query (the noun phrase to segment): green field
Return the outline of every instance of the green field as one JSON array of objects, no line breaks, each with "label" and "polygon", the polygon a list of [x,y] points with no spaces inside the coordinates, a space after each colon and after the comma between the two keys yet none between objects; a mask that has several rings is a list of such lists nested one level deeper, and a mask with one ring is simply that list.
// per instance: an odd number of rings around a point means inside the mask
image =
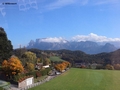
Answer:
[{"label": "green field", "polygon": [[52,80],[50,81],[33,88],[29,89],[32,90],[120,90],[120,71],[104,70],[95,70],[85,69],[73,68],[71,69],[59,76],[58,76]]},{"label": "green field", "polygon": [[55,61],[65,61],[60,58],[56,56],[52,56],[51,55],[50,60],[54,62]]}]

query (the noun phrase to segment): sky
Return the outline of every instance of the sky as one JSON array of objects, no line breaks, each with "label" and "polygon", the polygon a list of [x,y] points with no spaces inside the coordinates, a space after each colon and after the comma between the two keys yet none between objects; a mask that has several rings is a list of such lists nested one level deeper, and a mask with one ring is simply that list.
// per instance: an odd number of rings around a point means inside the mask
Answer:
[{"label": "sky", "polygon": [[[39,38],[48,38],[48,39],[53,41],[57,39],[58,40],[62,38],[62,39],[79,41],[83,41],[88,40],[101,42],[108,41],[119,41],[120,43],[120,0],[0,0],[0,27],[3,27],[7,34],[8,39],[11,40],[12,44],[14,48],[18,48],[20,45],[23,46],[27,46],[30,41],[31,40],[35,40],[34,41]],[[9,3],[11,4],[6,4]]]}]

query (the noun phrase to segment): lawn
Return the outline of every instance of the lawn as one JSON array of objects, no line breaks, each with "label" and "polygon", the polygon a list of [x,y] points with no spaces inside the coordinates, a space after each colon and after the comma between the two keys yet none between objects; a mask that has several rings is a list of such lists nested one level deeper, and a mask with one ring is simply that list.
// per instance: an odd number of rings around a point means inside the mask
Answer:
[{"label": "lawn", "polygon": [[120,71],[112,70],[114,71],[110,70],[95,70],[85,69],[73,68],[71,69],[59,76],[58,76],[54,79],[50,81],[35,87],[34,87],[29,90],[120,90]]},{"label": "lawn", "polygon": [[50,60],[54,62],[55,61],[64,61],[64,60],[56,56],[52,56],[51,55]]}]

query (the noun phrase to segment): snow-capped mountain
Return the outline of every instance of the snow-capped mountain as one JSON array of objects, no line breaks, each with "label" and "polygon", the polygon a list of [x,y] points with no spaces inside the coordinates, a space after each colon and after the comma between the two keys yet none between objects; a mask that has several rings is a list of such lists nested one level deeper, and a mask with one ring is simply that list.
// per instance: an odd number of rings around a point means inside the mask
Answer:
[{"label": "snow-capped mountain", "polygon": [[107,43],[103,45],[101,45],[95,42],[91,41],[78,41],[80,42],[76,41],[68,41],[60,37],[61,38],[48,38],[36,39],[36,41],[31,40],[28,45],[27,48],[35,48],[43,50],[58,50],[62,49],[75,50],[80,50],[88,54],[94,54],[104,52],[110,52],[116,50],[117,48],[113,45],[109,43]]},{"label": "snow-capped mountain", "polygon": [[67,43],[68,41],[60,37],[59,38],[55,37],[56,38],[46,38],[36,39],[36,42],[41,43],[41,42],[54,43]]}]

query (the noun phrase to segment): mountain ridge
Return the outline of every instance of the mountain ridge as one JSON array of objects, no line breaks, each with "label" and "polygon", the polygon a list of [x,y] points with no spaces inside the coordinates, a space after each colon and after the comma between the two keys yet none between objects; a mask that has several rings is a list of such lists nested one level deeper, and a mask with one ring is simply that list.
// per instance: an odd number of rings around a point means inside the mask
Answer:
[{"label": "mountain ridge", "polygon": [[74,50],[80,50],[88,54],[95,54],[103,52],[111,52],[117,50],[117,49],[113,44],[107,43],[103,45],[98,44],[97,42],[89,41],[79,41],[81,42],[73,41],[68,41],[62,38],[58,38],[60,39],[56,38],[55,39],[49,38],[44,38],[40,39],[36,39],[36,41],[31,40],[28,45],[27,48],[35,48],[43,50],[59,50],[63,49]]}]

